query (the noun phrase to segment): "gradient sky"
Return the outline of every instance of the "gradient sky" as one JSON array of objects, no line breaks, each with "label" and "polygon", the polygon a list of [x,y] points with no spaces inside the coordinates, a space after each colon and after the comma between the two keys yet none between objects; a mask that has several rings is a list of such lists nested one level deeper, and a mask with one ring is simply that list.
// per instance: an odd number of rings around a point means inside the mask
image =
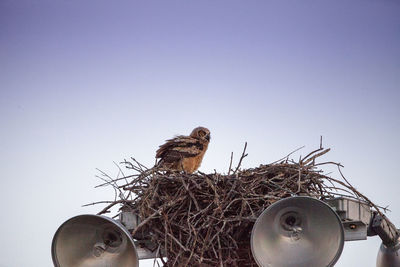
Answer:
[{"label": "gradient sky", "polygon": [[[52,266],[50,248],[53,235],[60,224],[74,215],[98,212],[102,207],[81,208],[82,204],[114,198],[112,189],[93,189],[100,182],[96,177],[96,167],[116,176],[117,170],[113,163],[132,156],[150,167],[154,162],[155,149],[166,139],[176,134],[188,134],[195,126],[207,126],[212,131],[212,142],[200,169],[205,172],[227,172],[231,150],[237,160],[246,140],[249,155],[244,162],[243,167],[253,167],[276,160],[300,146],[306,146],[296,157],[306,154],[319,145],[319,136],[323,136],[325,146],[333,150],[322,159],[343,163],[345,176],[362,192],[379,205],[390,206],[389,218],[400,228],[399,184],[400,117],[400,2],[393,0],[367,0],[239,1],[235,0],[189,1],[18,0],[0,0],[0,9],[0,198],[3,214],[0,224],[1,267],[34,266]],[[365,241],[347,242],[337,267],[374,266],[380,240],[376,236]]]}]

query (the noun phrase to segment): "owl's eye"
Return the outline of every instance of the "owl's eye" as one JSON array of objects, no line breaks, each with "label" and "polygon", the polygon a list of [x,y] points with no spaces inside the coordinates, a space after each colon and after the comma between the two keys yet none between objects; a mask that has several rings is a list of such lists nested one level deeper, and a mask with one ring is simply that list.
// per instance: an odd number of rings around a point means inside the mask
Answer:
[{"label": "owl's eye", "polygon": [[206,134],[207,133],[203,131],[199,131],[198,135],[200,136],[198,137],[204,137]]}]

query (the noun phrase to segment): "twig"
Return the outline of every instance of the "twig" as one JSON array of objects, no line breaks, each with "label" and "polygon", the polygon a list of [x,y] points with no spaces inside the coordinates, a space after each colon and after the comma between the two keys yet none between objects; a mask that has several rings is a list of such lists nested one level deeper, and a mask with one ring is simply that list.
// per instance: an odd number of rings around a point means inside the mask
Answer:
[{"label": "twig", "polygon": [[231,170],[233,159],[233,152],[231,152],[230,162],[228,170],[228,174],[227,174],[229,177]]},{"label": "twig", "polygon": [[236,173],[239,169],[241,165],[242,161],[248,154],[244,153],[246,152],[247,144],[247,142],[245,142],[245,143],[242,155],[241,156],[238,164],[234,172],[233,173],[233,174],[237,174]]}]

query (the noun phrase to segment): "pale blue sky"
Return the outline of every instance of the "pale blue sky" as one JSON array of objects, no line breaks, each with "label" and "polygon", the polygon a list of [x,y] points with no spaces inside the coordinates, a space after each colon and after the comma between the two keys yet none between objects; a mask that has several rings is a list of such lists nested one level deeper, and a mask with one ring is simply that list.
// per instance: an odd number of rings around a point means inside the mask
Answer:
[{"label": "pale blue sky", "polygon": [[[238,157],[246,140],[249,154],[244,163],[244,167],[253,167],[276,160],[298,147],[306,145],[303,155],[319,145],[319,137],[323,134],[325,146],[333,148],[325,159],[345,164],[344,173],[357,188],[379,204],[391,206],[389,217],[400,228],[398,159],[400,126],[399,120],[400,80],[400,2],[391,0],[313,1],[103,1],[51,0],[23,1],[1,0],[0,5],[0,163],[0,200],[3,205],[3,219],[0,225],[0,233],[2,237],[0,266],[51,266],[50,245],[53,234],[61,223],[73,215],[98,212],[101,207],[81,208],[82,204],[114,197],[113,191],[92,189],[100,181],[95,178],[95,167],[115,174],[114,162],[132,156],[151,166],[158,145],[175,134],[187,134],[198,125],[207,126],[211,131],[213,139],[200,170],[207,172],[227,170],[231,150]],[[336,267],[374,266],[380,241],[377,237],[347,244]]]}]

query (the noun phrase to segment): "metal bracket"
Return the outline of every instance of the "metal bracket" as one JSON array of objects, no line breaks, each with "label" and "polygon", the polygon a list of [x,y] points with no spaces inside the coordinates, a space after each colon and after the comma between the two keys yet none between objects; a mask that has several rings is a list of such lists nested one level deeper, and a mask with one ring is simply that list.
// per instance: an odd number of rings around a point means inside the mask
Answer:
[{"label": "metal bracket", "polygon": [[342,221],[343,226],[345,235],[345,241],[363,240],[367,239],[368,226],[370,222],[371,218],[371,210],[369,206],[365,203],[361,201],[353,199],[341,197],[332,199],[324,200],[327,204],[331,206],[333,210],[337,213]]}]

